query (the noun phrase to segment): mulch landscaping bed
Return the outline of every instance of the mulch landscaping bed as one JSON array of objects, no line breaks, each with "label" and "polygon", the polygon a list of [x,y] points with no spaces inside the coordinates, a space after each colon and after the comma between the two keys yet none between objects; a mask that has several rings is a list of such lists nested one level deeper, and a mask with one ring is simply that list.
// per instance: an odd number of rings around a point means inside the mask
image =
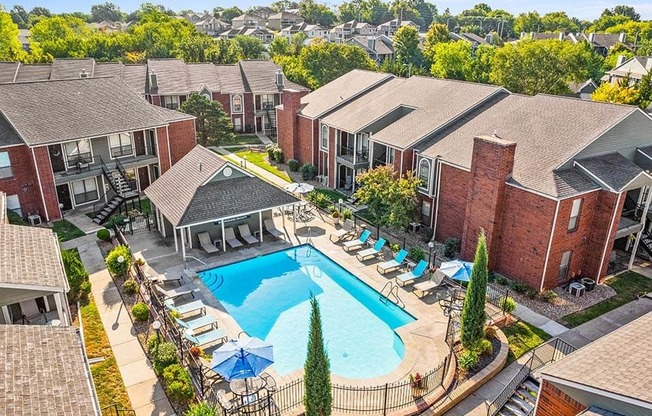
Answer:
[{"label": "mulch landscaping bed", "polygon": [[[497,338],[490,339],[493,349],[492,354],[483,356],[481,356],[479,362],[475,367],[468,371],[463,370],[457,367],[457,372],[456,376],[458,385],[462,383],[477,374],[481,371],[495,359],[500,352],[501,346],[501,341]],[[454,352],[457,356],[461,353],[463,349],[461,343],[457,343],[454,347]]]}]

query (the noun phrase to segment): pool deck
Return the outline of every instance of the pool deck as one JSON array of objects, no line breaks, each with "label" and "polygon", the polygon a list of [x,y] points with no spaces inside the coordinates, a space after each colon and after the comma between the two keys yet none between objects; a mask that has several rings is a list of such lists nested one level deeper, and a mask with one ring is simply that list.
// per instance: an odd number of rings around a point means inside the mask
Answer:
[{"label": "pool deck", "polygon": [[[143,257],[150,268],[160,274],[179,275],[184,273],[184,269],[189,269],[195,272],[255,257],[306,243],[309,235],[314,246],[327,256],[370,286],[380,292],[385,284],[402,272],[395,272],[382,275],[376,271],[376,265],[385,260],[377,259],[361,263],[356,259],[355,252],[347,253],[337,244],[330,242],[329,235],[336,229],[319,216],[307,223],[298,223],[295,234],[292,222],[279,216],[273,219],[281,231],[285,225],[287,241],[274,240],[272,236],[266,234],[262,244],[242,248],[208,256],[205,252],[195,249],[187,251],[188,257],[185,265],[180,253],[174,252],[174,241],[170,238],[162,238],[158,232],[143,232],[126,236],[135,255]],[[448,319],[444,315],[434,294],[421,299],[411,292],[412,284],[399,288],[400,297],[406,306],[406,310],[418,320],[396,329],[405,346],[405,356],[400,365],[389,374],[369,379],[353,379],[332,375],[333,384],[353,386],[373,386],[403,380],[411,374],[426,373],[439,366],[448,354],[449,349],[444,340]],[[207,312],[215,315],[220,323],[220,327],[225,328],[230,338],[237,338],[242,331],[238,324],[226,311],[199,278],[195,277],[185,283],[198,287],[194,297],[202,300],[207,306]],[[272,367],[269,372],[280,386],[302,377],[303,369],[279,377]],[[204,349],[209,354],[220,345]]]}]

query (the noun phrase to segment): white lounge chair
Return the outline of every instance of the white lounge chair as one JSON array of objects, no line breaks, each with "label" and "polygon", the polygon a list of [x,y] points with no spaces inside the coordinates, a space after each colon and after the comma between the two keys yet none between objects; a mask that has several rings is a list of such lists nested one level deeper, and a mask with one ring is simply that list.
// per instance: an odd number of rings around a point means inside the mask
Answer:
[{"label": "white lounge chair", "polygon": [[198,312],[205,313],[205,306],[201,300],[198,300],[184,304],[180,305],[175,305],[174,299],[168,299],[164,301],[166,308],[181,315]]},{"label": "white lounge chair", "polygon": [[265,219],[264,222],[265,230],[269,233],[275,237],[280,239],[284,238],[285,234],[276,228],[275,224],[274,224],[273,220],[269,219]]},{"label": "white lounge chair", "polygon": [[155,283],[163,284],[164,283],[170,283],[174,282],[179,284],[179,286],[183,285],[183,276],[179,275],[173,275],[175,276],[163,274],[151,274],[147,273],[146,276],[149,281]]},{"label": "white lounge chair", "polygon": [[19,302],[20,307],[21,311],[21,317],[24,323],[29,324],[40,323],[45,324],[47,319],[46,319],[44,310],[39,308],[37,304],[35,299]]},{"label": "white lounge chair", "polygon": [[219,249],[212,243],[210,235],[206,232],[202,232],[197,234],[200,244],[200,245],[204,251],[209,254],[219,252]]},{"label": "white lounge chair", "polygon": [[238,226],[238,229],[240,233],[241,238],[245,240],[247,244],[254,244],[259,243],[259,240],[252,235],[248,224],[242,224]]},{"label": "white lounge chair", "polygon": [[227,337],[226,331],[223,329],[215,329],[199,334],[195,334],[194,331],[188,329],[184,331],[184,337],[189,341],[195,346],[199,347],[219,340],[226,341]]},{"label": "white lounge chair", "polygon": [[194,292],[199,289],[193,289],[187,286],[182,286],[175,288],[170,289],[166,289],[156,283],[154,286],[157,292],[164,296],[164,299],[174,299],[186,295],[190,294],[194,299]]},{"label": "white lounge chair", "polygon": [[[445,276],[441,271],[438,270],[434,272],[432,277],[428,280],[414,285],[412,289],[416,296],[423,297],[431,293],[437,289],[442,286]],[[417,292],[421,293],[421,296],[420,296]]]},{"label": "white lounge chair", "polygon": [[243,244],[236,238],[235,233],[232,227],[229,227],[224,229],[224,237],[226,242],[231,248],[235,248],[243,246]]},{"label": "white lounge chair", "polygon": [[360,249],[367,241],[371,234],[370,230],[365,230],[360,236],[358,239],[350,241],[344,243],[342,247],[344,250],[348,252],[348,251]]},{"label": "white lounge chair", "polygon": [[377,265],[377,271],[382,274],[384,274],[395,270],[401,267],[408,253],[406,250],[401,250],[395,255],[394,259],[385,262]]},{"label": "white lounge chair", "polygon": [[421,260],[412,271],[409,271],[400,275],[396,277],[396,281],[400,286],[407,284],[424,276],[428,264],[425,260]]},{"label": "white lounge chair", "polygon": [[331,233],[329,238],[333,243],[338,242],[347,237],[352,236],[354,232],[355,226],[354,222],[351,220],[345,220],[342,226],[342,228]]},{"label": "white lounge chair", "polygon": [[195,331],[200,328],[207,326],[213,326],[214,328],[218,327],[214,324],[217,324],[217,318],[213,315],[205,315],[198,318],[190,320],[185,320],[175,317],[174,319],[176,323],[180,326],[185,329],[189,329]]},{"label": "white lounge chair", "polygon": [[385,245],[386,241],[384,238],[380,238],[376,243],[374,247],[363,250],[356,255],[357,259],[362,262],[371,258],[374,258],[380,255],[382,251],[382,247]]}]

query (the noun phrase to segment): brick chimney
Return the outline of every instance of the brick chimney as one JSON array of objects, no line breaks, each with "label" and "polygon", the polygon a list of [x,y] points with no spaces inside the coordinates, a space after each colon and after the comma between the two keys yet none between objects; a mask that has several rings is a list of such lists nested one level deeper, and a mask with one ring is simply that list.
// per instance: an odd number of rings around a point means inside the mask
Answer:
[{"label": "brick chimney", "polygon": [[298,118],[297,114],[301,108],[301,98],[309,93],[309,91],[301,91],[286,89],[282,91],[281,98],[282,105],[277,107],[277,126],[278,146],[282,149],[286,159],[294,158],[298,158],[299,141],[298,132]]},{"label": "brick chimney", "polygon": [[479,231],[484,228],[487,238],[487,248],[489,259],[489,269],[492,270],[496,256],[502,220],[502,212],[505,195],[506,181],[511,175],[513,169],[516,144],[495,136],[475,136],[474,142],[465,217],[464,222],[461,253],[464,260],[472,261],[474,257]]}]

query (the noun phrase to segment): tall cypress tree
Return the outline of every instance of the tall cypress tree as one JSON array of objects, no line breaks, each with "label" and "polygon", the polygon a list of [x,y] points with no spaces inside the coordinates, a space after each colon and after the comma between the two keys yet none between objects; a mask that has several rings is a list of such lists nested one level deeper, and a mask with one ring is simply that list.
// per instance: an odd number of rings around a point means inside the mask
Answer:
[{"label": "tall cypress tree", "polygon": [[307,356],[304,368],[304,380],[305,390],[304,403],[306,416],[327,416],[331,414],[332,396],[330,374],[330,363],[327,352],[324,345],[320,312],[319,305],[317,299],[311,294],[310,302],[311,308],[310,327]]},{"label": "tall cypress tree", "polygon": [[467,349],[471,349],[475,347],[480,340],[484,337],[485,309],[485,305],[488,276],[488,260],[486,244],[486,237],[483,229],[481,231],[478,239],[471,279],[469,283],[461,317],[461,339],[463,347]]}]

